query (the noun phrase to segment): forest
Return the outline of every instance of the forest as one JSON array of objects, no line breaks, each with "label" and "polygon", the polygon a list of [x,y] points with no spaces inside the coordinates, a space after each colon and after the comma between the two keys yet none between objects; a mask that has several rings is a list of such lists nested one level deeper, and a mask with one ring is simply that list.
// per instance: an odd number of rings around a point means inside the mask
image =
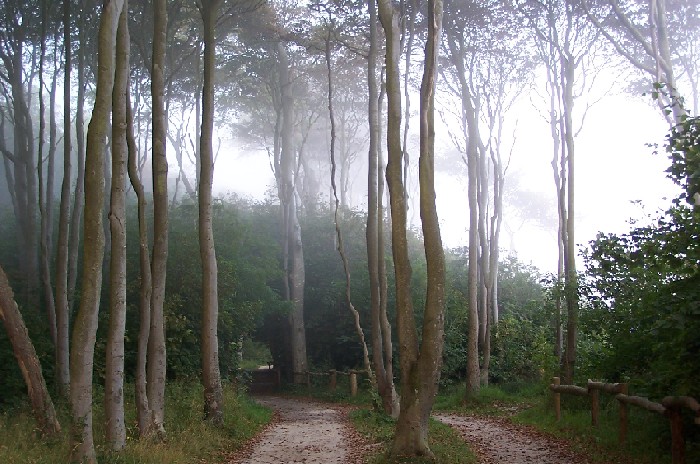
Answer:
[{"label": "forest", "polygon": [[[5,421],[17,411],[30,411],[36,423],[32,439],[66,441],[65,462],[95,462],[127,448],[131,439],[166,443],[171,431],[169,398],[185,386],[200,385],[198,419],[207,427],[227,427],[231,402],[243,402],[251,369],[275,366],[286,389],[302,388],[310,372],[362,370],[374,410],[392,420],[391,456],[433,456],[428,428],[437,397],[458,388],[462,404],[478,403],[479,393],[493,385],[509,389],[533,384],[544,394],[554,376],[564,385],[585,385],[588,380],[623,384],[647,399],[687,398],[685,438],[691,451],[700,449],[697,400],[700,396],[700,67],[700,3],[692,0],[107,0],[0,0],[0,320],[0,417]],[[580,206],[606,185],[604,173],[619,184],[618,197],[596,203],[595,237],[580,233]],[[592,174],[576,168],[593,156],[590,139],[612,147],[627,122],[637,131]],[[625,194],[627,184],[651,191],[666,181],[672,193],[647,207]],[[615,230],[606,228],[605,215],[625,216],[617,200],[635,203],[643,213]],[[616,98],[606,134],[588,132],[598,106]],[[625,151],[660,162],[647,186],[640,161],[614,162]],[[637,121],[645,110],[662,136],[655,140]],[[516,167],[535,164],[535,155],[546,160],[536,174]],[[527,190],[525,182],[540,184],[542,191]]]}]

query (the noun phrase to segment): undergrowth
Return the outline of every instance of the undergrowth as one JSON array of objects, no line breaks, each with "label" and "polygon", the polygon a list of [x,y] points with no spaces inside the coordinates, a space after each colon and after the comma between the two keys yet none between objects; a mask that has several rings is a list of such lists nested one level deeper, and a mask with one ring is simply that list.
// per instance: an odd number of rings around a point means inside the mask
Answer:
[{"label": "undergrowth", "polygon": [[[104,438],[104,417],[101,392],[97,391],[94,403],[94,435],[99,463],[120,464],[213,463],[225,461],[226,455],[232,453],[258,432],[273,417],[269,410],[238,394],[231,388],[225,388],[225,413],[224,426],[220,428],[212,426],[203,420],[203,397],[201,384],[191,383],[170,383],[166,390],[166,422],[167,440],[163,443],[138,439],[133,401],[128,401],[125,407],[127,428],[127,446],[119,453],[106,450]],[[0,462],[11,464],[17,463],[48,464],[67,462],[69,454],[69,421],[67,407],[58,405],[62,429],[61,436],[51,441],[44,441],[37,437],[34,420],[27,405],[23,405],[0,414]],[[129,400],[133,397],[133,386],[128,386],[124,396]]]}]

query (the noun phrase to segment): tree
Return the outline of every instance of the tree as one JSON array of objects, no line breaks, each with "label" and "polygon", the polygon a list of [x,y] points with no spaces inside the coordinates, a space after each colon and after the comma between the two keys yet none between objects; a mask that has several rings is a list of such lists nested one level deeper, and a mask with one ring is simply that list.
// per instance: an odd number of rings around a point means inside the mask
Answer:
[{"label": "tree", "polygon": [[127,17],[128,0],[125,0],[119,22],[116,43],[115,78],[112,100],[112,167],[109,221],[111,240],[109,287],[110,294],[109,325],[106,352],[105,381],[105,407],[107,444],[114,450],[119,451],[126,446],[126,426],[124,416],[124,341],[126,318],[126,218],[125,194],[127,154],[127,101],[130,43]]},{"label": "tree", "polygon": [[428,32],[425,51],[425,62],[420,101],[420,158],[419,162],[420,206],[426,260],[428,269],[427,288],[421,338],[419,342],[411,296],[411,273],[406,236],[406,200],[402,172],[403,157],[400,136],[401,112],[401,99],[399,77],[399,40],[398,15],[390,1],[379,0],[378,5],[379,17],[386,36],[387,93],[389,106],[387,136],[389,156],[387,168],[387,182],[389,186],[392,224],[392,248],[396,279],[396,301],[401,373],[401,407],[392,448],[392,455],[432,456],[427,440],[428,422],[438,384],[443,344],[444,322],[444,291],[445,279],[444,258],[435,203],[434,176],[434,98],[438,49],[442,20],[442,2],[430,0],[428,4]]},{"label": "tree", "polygon": [[71,8],[71,0],[64,0],[63,7],[63,38],[65,51],[64,82],[64,119],[63,124],[64,138],[63,175],[60,198],[58,230],[55,270],[56,338],[55,354],[56,374],[56,383],[59,395],[65,398],[69,398],[70,382],[69,355],[69,301],[68,292],[69,238],[71,182],[71,123],[71,113],[70,109],[71,95],[71,51],[72,47],[70,14]]},{"label": "tree", "polygon": [[[32,28],[34,24],[41,24],[41,19],[31,17],[42,10],[35,1],[30,4],[14,1],[6,1],[0,10],[0,60],[3,65],[3,71],[0,75],[0,80],[6,100],[9,114],[6,115],[4,108],[0,116],[0,151],[3,155],[6,176],[16,220],[20,230],[18,236],[18,263],[26,284],[25,295],[27,300],[38,286],[38,276],[37,193],[37,154],[35,150],[35,138],[31,110],[31,79],[24,79],[24,71],[25,45],[36,33]],[[12,122],[13,149],[6,146],[4,124],[6,119]]]},{"label": "tree", "polygon": [[135,395],[139,436],[144,437],[150,434],[153,424],[152,411],[149,405],[147,385],[147,364],[149,339],[151,324],[151,300],[152,288],[151,265],[148,236],[148,225],[146,217],[146,200],[143,184],[140,179],[137,165],[138,149],[133,131],[133,112],[131,106],[130,95],[127,91],[126,96],[126,133],[128,149],[128,159],[127,166],[129,178],[137,198],[137,207],[139,246],[139,273],[140,277],[139,288],[139,325],[136,370],[135,377]]},{"label": "tree", "polygon": [[151,278],[152,282],[150,334],[148,340],[147,384],[149,406],[152,410],[153,432],[157,433],[163,440],[165,436],[165,401],[166,363],[165,325],[164,308],[168,247],[168,195],[167,180],[168,166],[166,152],[167,117],[165,111],[164,86],[167,20],[167,1],[158,0],[153,3],[154,22],[153,27],[153,48],[151,63],[152,120],[153,124],[152,137],[153,233],[154,238],[151,265]]},{"label": "tree", "polygon": [[70,364],[72,429],[70,458],[72,462],[95,463],[96,459],[92,427],[92,386],[94,355],[102,278],[102,266],[104,242],[104,233],[102,225],[102,213],[104,193],[103,164],[108,121],[111,108],[111,98],[114,82],[114,55],[116,47],[117,26],[123,5],[123,0],[108,0],[101,12],[98,57],[98,76],[95,103],[88,131],[85,186],[86,197],[85,208],[83,275],[80,305],[75,318],[72,339]]},{"label": "tree", "polygon": [[399,399],[395,389],[393,377],[393,349],[391,330],[386,311],[387,307],[386,296],[386,270],[384,266],[384,257],[383,238],[383,230],[381,226],[383,222],[382,207],[383,198],[379,193],[379,185],[382,181],[383,169],[379,162],[380,140],[379,113],[379,91],[377,83],[377,11],[376,0],[368,0],[369,20],[369,47],[367,59],[368,111],[369,133],[368,166],[368,207],[366,233],[367,254],[370,289],[372,356],[377,383],[378,392],[382,399],[384,412],[396,418],[399,414]]},{"label": "tree", "polygon": [[38,428],[43,438],[51,438],[57,435],[61,429],[57,419],[53,403],[50,396],[43,376],[40,362],[28,333],[21,314],[15,301],[13,293],[4,270],[0,266],[0,316],[11,343],[14,353],[27,386],[30,401],[37,423]]},{"label": "tree", "polygon": [[200,138],[200,146],[201,168],[198,189],[199,211],[199,241],[202,270],[202,380],[204,388],[205,415],[213,424],[223,425],[223,395],[219,364],[217,327],[218,323],[218,292],[217,279],[218,273],[212,224],[212,191],[214,163],[212,140],[213,134],[214,110],[215,34],[216,23],[221,0],[201,0],[200,11],[204,26],[204,70],[202,94],[202,126]]},{"label": "tree", "polygon": [[468,76],[465,60],[466,56],[463,52],[466,48],[463,27],[449,27],[446,34],[450,55],[461,91],[459,92],[461,105],[460,118],[461,127],[467,143],[465,148],[467,171],[469,219],[468,265],[468,303],[469,311],[467,337],[467,375],[465,396],[469,397],[478,392],[480,387],[479,340],[485,338],[485,324],[480,331],[479,302],[479,210],[478,197],[479,125],[478,108],[475,104],[472,90],[467,81]]},{"label": "tree", "polygon": [[[576,269],[575,214],[575,139],[582,126],[576,128],[574,108],[581,84],[585,79],[579,77],[596,71],[590,65],[590,58],[595,52],[599,36],[587,22],[581,10],[571,1],[564,2],[548,1],[544,3],[524,1],[518,6],[536,40],[539,56],[545,66],[550,103],[548,119],[553,141],[553,166],[559,214],[559,269],[563,271],[563,290],[567,313],[566,340],[563,367],[563,382],[572,384],[576,360],[577,326],[579,307],[579,295],[578,276]],[[587,107],[581,118],[582,125]]]},{"label": "tree", "polygon": [[[664,87],[665,91],[660,93],[657,101],[661,110],[669,124],[678,124],[686,113],[677,84],[677,72],[673,66],[680,61],[689,73],[688,77],[692,83],[697,77],[687,65],[692,61],[693,47],[688,47],[683,38],[693,26],[698,24],[683,14],[695,7],[686,2],[666,2],[666,0],[650,0],[646,2],[607,0],[593,3],[589,0],[581,0],[581,4],[592,24],[598,29],[619,55],[625,59],[634,67],[648,76],[652,82]],[[668,8],[677,9],[679,20],[669,25],[669,21],[673,16]],[[693,94],[697,96],[697,86],[693,85]],[[640,3],[646,3],[646,11],[641,7]]]},{"label": "tree", "polygon": [[[477,329],[471,328],[470,334],[478,333],[478,346],[482,354],[479,372],[475,372],[479,357],[474,342],[470,340],[468,355],[468,396],[474,389],[479,375],[481,384],[488,384],[489,378],[491,333],[499,321],[498,284],[498,264],[505,178],[509,160],[503,160],[503,131],[506,114],[515,99],[520,95],[531,66],[522,30],[511,26],[515,19],[513,10],[501,2],[448,2],[445,55],[449,59],[440,71],[445,78],[444,88],[449,99],[444,103],[443,118],[449,123],[452,118],[458,123],[459,129],[449,133],[454,145],[463,155],[467,170],[468,196],[470,203],[470,251],[475,250],[471,261],[477,269],[471,273],[472,304],[473,322],[479,321]],[[453,110],[451,102],[456,96],[462,104],[458,110]],[[474,217],[472,207],[477,208]]]}]

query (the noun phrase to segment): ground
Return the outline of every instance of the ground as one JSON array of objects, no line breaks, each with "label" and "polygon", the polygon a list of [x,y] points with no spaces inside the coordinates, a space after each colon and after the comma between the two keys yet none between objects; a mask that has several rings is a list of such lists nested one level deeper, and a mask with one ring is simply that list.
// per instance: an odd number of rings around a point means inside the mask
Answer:
[{"label": "ground", "polygon": [[[265,431],[254,440],[243,450],[230,457],[228,464],[254,464],[293,463],[316,464],[332,463],[345,464],[359,464],[364,462],[363,457],[368,450],[374,446],[356,433],[349,422],[348,415],[350,408],[342,406],[326,404],[307,399],[295,399],[269,396],[256,398],[259,402],[275,410],[275,418]],[[479,457],[479,462],[483,464],[524,464],[528,463],[545,464],[589,464],[586,459],[573,453],[565,443],[551,438],[527,427],[517,426],[502,418],[467,417],[451,414],[438,414],[436,418],[454,428],[472,447]]]},{"label": "ground", "polygon": [[349,422],[348,415],[349,408],[336,405],[325,404],[306,399],[296,399],[276,397],[257,397],[258,402],[275,410],[275,418],[270,426],[244,450],[230,460],[228,464],[264,464],[293,463],[316,464],[332,463],[345,464],[361,464],[367,444],[354,430]]}]

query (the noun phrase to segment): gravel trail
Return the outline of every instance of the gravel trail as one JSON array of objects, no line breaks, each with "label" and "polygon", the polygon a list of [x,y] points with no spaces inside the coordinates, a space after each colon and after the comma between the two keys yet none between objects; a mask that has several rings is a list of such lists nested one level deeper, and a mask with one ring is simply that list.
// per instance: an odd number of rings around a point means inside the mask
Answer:
[{"label": "gravel trail", "polygon": [[230,459],[228,464],[281,464],[293,463],[316,464],[359,464],[363,462],[362,457],[366,444],[349,423],[347,415],[349,408],[315,402],[310,400],[275,397],[257,397],[257,401],[275,411],[275,419],[265,431],[236,456]]}]

